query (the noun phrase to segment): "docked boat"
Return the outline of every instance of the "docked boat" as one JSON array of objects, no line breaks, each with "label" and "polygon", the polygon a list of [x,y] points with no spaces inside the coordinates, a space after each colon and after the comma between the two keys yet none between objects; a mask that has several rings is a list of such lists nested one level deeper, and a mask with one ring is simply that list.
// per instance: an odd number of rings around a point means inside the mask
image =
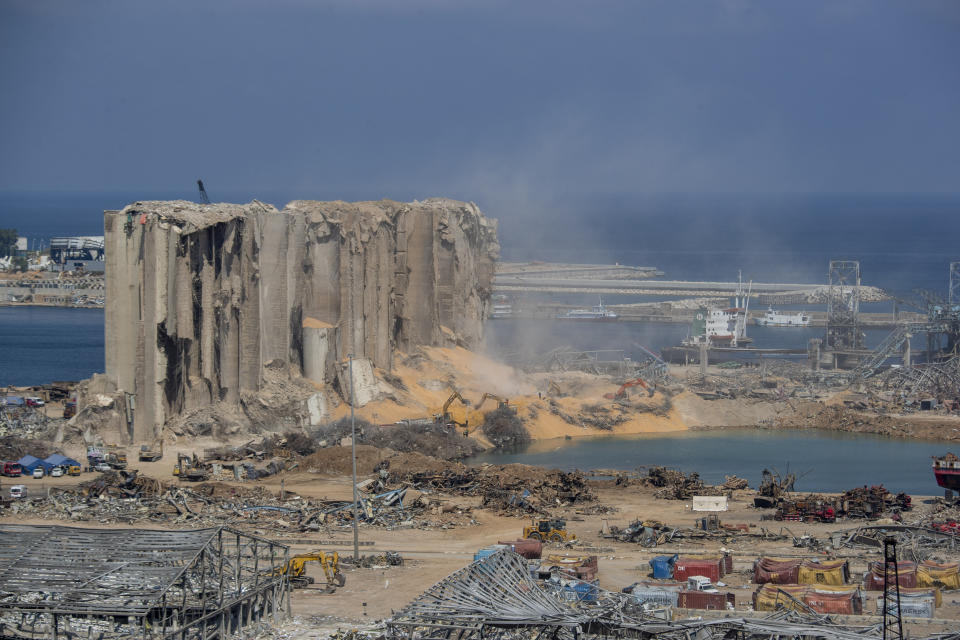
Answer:
[{"label": "docked boat", "polygon": [[725,352],[725,360],[731,359],[730,352],[743,348],[751,343],[752,339],[746,335],[747,318],[751,284],[745,292],[740,279],[735,296],[730,307],[724,308],[714,308],[700,307],[695,313],[688,335],[678,346],[666,347],[660,351],[667,362],[682,363],[698,360],[700,348],[706,347],[711,361],[718,361],[715,356],[720,351]]},{"label": "docked boat", "polygon": [[760,326],[781,327],[805,327],[809,325],[810,319],[808,315],[804,312],[792,314],[779,312],[770,307],[762,318],[756,319],[756,324]]},{"label": "docked boat", "polygon": [[614,321],[619,317],[616,313],[608,309],[604,306],[601,298],[597,304],[588,309],[573,309],[556,315],[555,318],[562,320],[579,320],[602,321]]},{"label": "docked boat", "polygon": [[944,456],[940,457],[933,457],[933,470],[938,485],[946,489],[950,489],[956,491],[960,491],[960,457],[952,453],[948,453]]}]

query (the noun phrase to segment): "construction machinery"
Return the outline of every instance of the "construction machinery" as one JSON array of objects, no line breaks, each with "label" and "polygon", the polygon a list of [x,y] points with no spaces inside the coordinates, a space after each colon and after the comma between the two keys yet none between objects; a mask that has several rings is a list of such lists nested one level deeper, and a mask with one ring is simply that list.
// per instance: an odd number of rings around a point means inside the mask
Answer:
[{"label": "construction machinery", "polygon": [[161,441],[158,446],[141,445],[139,453],[139,461],[148,462],[154,462],[163,458],[163,446]]},{"label": "construction machinery", "polygon": [[605,399],[616,400],[626,398],[628,390],[633,387],[639,386],[643,388],[647,391],[649,397],[653,396],[655,392],[653,388],[649,385],[641,378],[636,378],[624,382],[617,391],[618,392],[604,394]]},{"label": "construction machinery", "polygon": [[314,583],[314,578],[306,575],[306,565],[311,562],[318,562],[323,570],[327,585],[325,590],[329,593],[333,593],[337,587],[345,586],[345,576],[339,571],[339,554],[335,552],[325,552],[321,550],[296,555],[290,558],[286,565],[282,565],[275,571],[274,575],[286,575],[292,587],[297,588],[302,588]]},{"label": "construction machinery", "polygon": [[454,419],[449,410],[453,402],[457,400],[466,407],[470,406],[469,401],[464,398],[458,391],[454,390],[444,403],[439,413],[434,415],[435,422],[445,424],[452,424],[462,426],[465,422],[462,423]]},{"label": "construction machinery", "polygon": [[194,453],[192,457],[182,453],[178,453],[177,462],[173,470],[173,475],[190,481],[203,481],[209,479],[210,472],[199,460]]},{"label": "construction machinery", "polygon": [[566,526],[566,521],[561,519],[542,519],[540,520],[535,520],[532,525],[525,526],[523,530],[523,537],[544,541],[559,542],[571,541],[577,539],[577,536],[567,531]]},{"label": "construction machinery", "polygon": [[110,446],[103,460],[107,464],[114,470],[119,470],[126,469],[127,465],[127,457],[125,452],[121,448]]},{"label": "construction machinery", "polygon": [[509,400],[491,393],[485,392],[469,413],[464,423],[458,426],[464,427],[464,435],[468,436],[481,427],[484,423],[487,411],[482,410],[488,399],[497,403],[497,409],[510,408]]}]

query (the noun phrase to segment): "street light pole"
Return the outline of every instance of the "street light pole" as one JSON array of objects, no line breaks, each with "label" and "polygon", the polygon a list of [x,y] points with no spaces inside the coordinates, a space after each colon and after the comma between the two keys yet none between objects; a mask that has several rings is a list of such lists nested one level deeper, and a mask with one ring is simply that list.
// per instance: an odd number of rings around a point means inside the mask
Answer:
[{"label": "street light pole", "polygon": [[359,549],[358,526],[359,513],[357,495],[357,469],[356,446],[355,412],[354,408],[355,402],[354,386],[353,363],[353,354],[348,354],[349,362],[350,392],[351,420],[352,462],[352,484],[353,506],[353,524],[354,560],[359,563]]}]

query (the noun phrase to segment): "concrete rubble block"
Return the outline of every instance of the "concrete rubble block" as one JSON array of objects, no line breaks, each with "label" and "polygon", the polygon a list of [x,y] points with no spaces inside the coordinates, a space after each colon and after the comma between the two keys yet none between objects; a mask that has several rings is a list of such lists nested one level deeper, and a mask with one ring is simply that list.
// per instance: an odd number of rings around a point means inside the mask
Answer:
[{"label": "concrete rubble block", "polygon": [[345,360],[338,363],[338,385],[346,402],[356,407],[361,407],[395,391],[391,386],[376,377],[373,362],[367,358],[354,359],[352,364],[353,376],[352,387],[349,373],[350,367],[349,360]]}]

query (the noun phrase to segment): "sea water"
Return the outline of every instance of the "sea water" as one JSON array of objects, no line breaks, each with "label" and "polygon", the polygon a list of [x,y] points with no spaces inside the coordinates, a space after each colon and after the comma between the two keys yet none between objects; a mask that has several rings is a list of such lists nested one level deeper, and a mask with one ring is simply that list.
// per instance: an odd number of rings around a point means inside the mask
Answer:
[{"label": "sea water", "polygon": [[931,455],[943,455],[946,445],[935,441],[894,439],[877,435],[811,430],[722,429],[718,430],[624,436],[603,436],[537,441],[519,450],[484,453],[468,460],[470,465],[520,463],[564,469],[604,469],[629,470],[658,465],[676,468],[688,473],[696,471],[707,484],[722,484],[727,474],[746,478],[753,488],[758,485],[764,468],[797,475],[796,491],[839,492],[866,484],[882,484],[892,491],[923,495],[943,494],[932,474]]}]

